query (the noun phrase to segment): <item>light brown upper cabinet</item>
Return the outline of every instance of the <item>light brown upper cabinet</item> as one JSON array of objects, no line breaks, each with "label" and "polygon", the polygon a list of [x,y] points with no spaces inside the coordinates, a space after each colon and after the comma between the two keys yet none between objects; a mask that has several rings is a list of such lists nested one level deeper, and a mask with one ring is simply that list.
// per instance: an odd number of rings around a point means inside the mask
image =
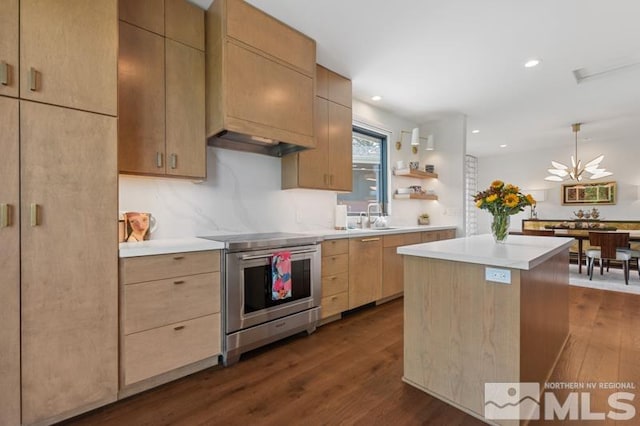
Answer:
[{"label": "light brown upper cabinet", "polygon": [[165,0],[119,0],[119,19],[126,22],[160,35],[165,35]]},{"label": "light brown upper cabinet", "polygon": [[[119,170],[123,173],[199,178],[206,177],[206,163],[204,71],[204,11],[183,0],[165,0],[166,16],[166,37],[120,20],[120,53],[118,62],[119,148]],[[143,13],[152,7],[141,7],[148,2],[139,2],[139,7],[135,9]],[[139,22],[152,22],[152,19],[142,17]],[[136,21],[135,17],[127,16],[128,21]]]},{"label": "light brown upper cabinet", "polygon": [[117,81],[117,66],[116,62],[118,46],[117,21],[117,1],[55,0],[20,0],[20,98],[109,115],[117,116],[117,93],[113,89]]},{"label": "light brown upper cabinet", "polygon": [[316,148],[295,154],[288,155],[282,158],[282,189],[297,188],[322,189],[341,191],[352,191],[352,120],[351,97],[351,81],[323,67],[318,65],[316,69],[317,80],[314,116],[315,120]]},{"label": "light brown upper cabinet", "polygon": [[216,136],[225,131],[252,136],[257,140],[266,142],[279,141],[303,147],[315,147],[313,111],[315,68],[315,41],[243,1],[237,0],[215,0],[207,13],[207,137]]},{"label": "light brown upper cabinet", "polygon": [[20,241],[20,234],[18,217],[19,205],[19,100],[0,96],[0,168],[0,237],[0,269],[2,277],[0,283],[0,352],[0,425],[20,425]]},{"label": "light brown upper cabinet", "polygon": [[4,0],[0,11],[0,95],[18,97],[18,74],[19,52],[18,54],[19,45],[18,41],[19,37],[19,0]]}]

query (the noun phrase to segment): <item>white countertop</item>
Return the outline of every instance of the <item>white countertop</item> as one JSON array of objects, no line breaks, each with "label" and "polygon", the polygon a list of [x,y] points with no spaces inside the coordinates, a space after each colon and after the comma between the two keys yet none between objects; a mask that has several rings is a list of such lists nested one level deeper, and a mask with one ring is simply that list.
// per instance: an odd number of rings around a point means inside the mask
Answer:
[{"label": "white countertop", "polygon": [[189,252],[211,250],[224,249],[224,243],[193,237],[195,238],[167,239],[150,240],[141,242],[119,243],[119,257],[122,258],[142,256],[166,254],[184,252]]},{"label": "white countertop", "polygon": [[456,229],[456,226],[452,225],[443,226],[425,225],[416,226],[391,226],[390,229],[381,229],[377,230],[374,228],[339,230],[331,230],[305,231],[306,234],[318,235],[322,236],[326,239],[335,239],[355,237],[365,236],[399,234],[404,233],[417,232],[434,231],[441,230]]},{"label": "white countertop", "polygon": [[569,248],[574,242],[573,238],[535,236],[510,235],[504,244],[497,244],[490,234],[446,240],[400,247],[396,250],[399,254],[438,259],[526,270],[532,269],[554,255]]}]

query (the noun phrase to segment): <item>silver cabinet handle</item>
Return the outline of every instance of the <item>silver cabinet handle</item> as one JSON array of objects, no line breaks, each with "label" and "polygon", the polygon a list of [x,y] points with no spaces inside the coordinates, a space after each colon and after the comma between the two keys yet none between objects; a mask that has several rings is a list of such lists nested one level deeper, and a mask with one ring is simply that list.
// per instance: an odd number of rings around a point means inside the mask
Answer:
[{"label": "silver cabinet handle", "polygon": [[330,185],[333,185],[334,176],[332,173],[330,176],[329,174],[330,181]]},{"label": "silver cabinet handle", "polygon": [[177,154],[171,154],[170,159],[171,169],[176,169],[177,167]]},{"label": "silver cabinet handle", "polygon": [[1,61],[0,64],[0,84],[4,85],[8,85],[8,73],[9,75],[8,65],[6,61]]},{"label": "silver cabinet handle", "polygon": [[157,152],[156,159],[156,166],[159,168],[163,167],[163,153],[159,152]]},{"label": "silver cabinet handle", "polygon": [[4,204],[0,204],[0,229],[3,228],[11,226],[11,207],[9,204],[3,203]]},{"label": "silver cabinet handle", "polygon": [[174,327],[174,330],[177,331],[183,330],[186,327],[183,325],[178,326]]},{"label": "silver cabinet handle", "polygon": [[178,281],[174,281],[173,284],[176,285],[181,285],[185,283],[185,281],[183,280],[176,280]]},{"label": "silver cabinet handle", "polygon": [[40,225],[39,220],[39,208],[38,204],[32,203],[30,205],[30,224],[33,228]]},{"label": "silver cabinet handle", "polygon": [[184,256],[173,256],[173,259],[176,260],[180,260],[184,259]]},{"label": "silver cabinet handle", "polygon": [[364,242],[371,242],[378,241],[381,239],[379,238],[365,238],[367,239],[362,239],[359,241]]},{"label": "silver cabinet handle", "polygon": [[31,91],[37,91],[37,86],[38,88],[37,81],[38,73],[36,69],[32,67],[31,67],[29,71],[29,76],[28,83],[30,92]]}]

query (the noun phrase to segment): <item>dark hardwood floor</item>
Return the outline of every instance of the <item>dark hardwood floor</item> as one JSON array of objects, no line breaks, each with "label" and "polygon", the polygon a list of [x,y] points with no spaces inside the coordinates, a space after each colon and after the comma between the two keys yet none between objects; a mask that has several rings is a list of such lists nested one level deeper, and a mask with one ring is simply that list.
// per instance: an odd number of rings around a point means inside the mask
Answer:
[{"label": "dark hardwood floor", "polygon": [[[402,382],[402,299],[350,315],[342,320],[321,327],[312,335],[294,337],[249,354],[233,367],[210,369],[105,407],[66,422],[71,425],[284,425],[298,424],[319,425],[353,424],[362,425],[482,425],[480,421]],[[575,287],[571,287],[571,336],[550,381],[559,382],[594,381],[601,382],[634,382],[640,386],[640,296]],[[609,390],[592,401],[592,410],[604,408]],[[618,422],[627,425],[640,424],[640,409],[637,422]]]}]

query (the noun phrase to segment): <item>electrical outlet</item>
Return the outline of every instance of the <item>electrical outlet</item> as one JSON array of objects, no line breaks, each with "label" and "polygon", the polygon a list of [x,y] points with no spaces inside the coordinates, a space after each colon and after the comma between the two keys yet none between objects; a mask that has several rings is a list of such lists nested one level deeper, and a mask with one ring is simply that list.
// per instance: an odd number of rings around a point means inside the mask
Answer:
[{"label": "electrical outlet", "polygon": [[486,281],[501,283],[506,284],[511,284],[511,273],[509,269],[504,269],[485,267],[485,277]]}]

